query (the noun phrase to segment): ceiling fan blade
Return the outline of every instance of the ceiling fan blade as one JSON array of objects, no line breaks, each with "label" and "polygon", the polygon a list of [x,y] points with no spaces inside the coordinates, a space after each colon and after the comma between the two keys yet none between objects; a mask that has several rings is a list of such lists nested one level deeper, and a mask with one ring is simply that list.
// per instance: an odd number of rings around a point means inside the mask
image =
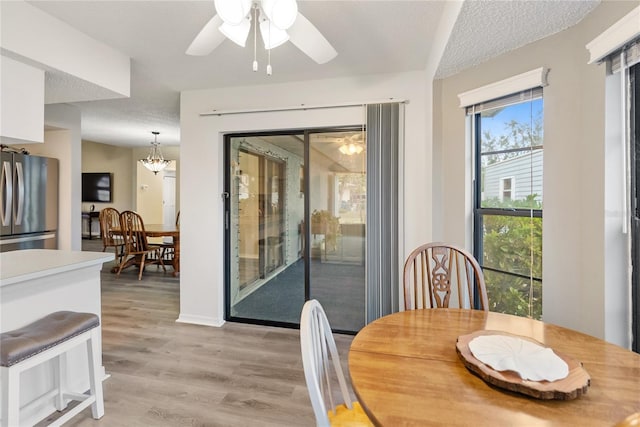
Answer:
[{"label": "ceiling fan blade", "polygon": [[299,12],[294,24],[288,31],[292,43],[312,59],[319,64],[323,64],[330,61],[337,56],[337,52],[333,47],[314,25],[301,14]]},{"label": "ceiling fan blade", "polygon": [[208,22],[194,39],[186,51],[186,54],[196,56],[205,56],[212,52],[221,42],[225,40],[225,36],[219,31],[219,28],[223,22],[221,18],[216,14]]}]

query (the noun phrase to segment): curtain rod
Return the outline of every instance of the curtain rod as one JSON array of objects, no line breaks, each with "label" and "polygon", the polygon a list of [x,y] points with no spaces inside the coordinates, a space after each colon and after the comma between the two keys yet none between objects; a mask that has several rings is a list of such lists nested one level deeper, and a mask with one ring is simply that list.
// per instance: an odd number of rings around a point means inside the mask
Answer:
[{"label": "curtain rod", "polygon": [[408,104],[410,100],[397,100],[393,98],[390,98],[385,100],[351,103],[336,104],[310,105],[301,104],[297,106],[267,108],[238,110],[216,110],[200,113],[200,116],[218,116],[240,114],[260,113],[269,112],[282,112],[284,111],[309,110],[339,108],[356,107],[371,104],[401,103]]}]

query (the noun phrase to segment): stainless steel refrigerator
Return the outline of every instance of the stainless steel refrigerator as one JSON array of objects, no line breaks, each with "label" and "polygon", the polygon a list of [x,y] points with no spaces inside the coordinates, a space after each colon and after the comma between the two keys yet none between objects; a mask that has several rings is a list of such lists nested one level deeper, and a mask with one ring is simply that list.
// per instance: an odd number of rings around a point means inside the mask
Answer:
[{"label": "stainless steel refrigerator", "polygon": [[21,153],[1,151],[0,190],[0,252],[6,252],[15,250],[36,248],[57,249],[58,210],[58,177],[59,163],[57,159],[29,155]]}]

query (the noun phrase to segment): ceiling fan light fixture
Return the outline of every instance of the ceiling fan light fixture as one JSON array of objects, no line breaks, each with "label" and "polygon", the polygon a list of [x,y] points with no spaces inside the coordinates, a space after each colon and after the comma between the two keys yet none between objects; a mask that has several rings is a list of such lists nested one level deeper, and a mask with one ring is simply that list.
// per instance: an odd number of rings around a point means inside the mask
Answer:
[{"label": "ceiling fan light fixture", "polygon": [[298,12],[297,4],[296,0],[261,0],[261,7],[270,22],[280,30],[285,30],[291,27],[295,22]]},{"label": "ceiling fan light fixture", "polygon": [[348,155],[360,154],[364,149],[362,145],[360,144],[348,143],[350,144],[344,144],[339,147],[339,151],[343,154]]},{"label": "ceiling fan light fixture", "polygon": [[240,24],[250,11],[252,6],[252,0],[214,0],[215,9],[217,13],[224,22],[231,25],[236,25]]},{"label": "ceiling fan light fixture", "polygon": [[265,19],[261,19],[260,26],[260,32],[264,43],[265,49],[272,49],[281,45],[289,40],[289,36],[287,32],[278,28],[274,25],[270,21]]},{"label": "ceiling fan light fixture", "polygon": [[257,31],[259,26],[265,47],[268,51],[288,41],[318,64],[327,63],[336,57],[337,51],[315,26],[299,12],[296,0],[214,0],[217,13],[211,18],[196,36],[185,52],[189,55],[203,56],[207,55],[223,42],[227,33],[227,26],[222,27],[223,22],[229,25],[242,25],[242,30],[239,35],[232,36],[238,45],[245,46],[247,38],[244,34],[247,20],[249,20],[249,26],[253,25],[254,37],[254,60],[252,67],[255,72],[258,68],[256,51]]},{"label": "ceiling fan light fixture", "polygon": [[242,47],[245,47],[249,32],[250,32],[251,24],[250,17],[246,17],[246,19],[243,19],[240,23],[236,25],[232,25],[226,22],[225,22],[219,27],[219,31],[232,41]]},{"label": "ceiling fan light fixture", "polygon": [[161,145],[157,141],[157,136],[160,132],[154,131],[152,133],[154,136],[154,141],[150,143],[152,146],[149,155],[144,159],[139,160],[143,166],[154,173],[155,175],[159,172],[165,169],[171,162],[170,160],[165,160],[162,155],[159,145]]}]

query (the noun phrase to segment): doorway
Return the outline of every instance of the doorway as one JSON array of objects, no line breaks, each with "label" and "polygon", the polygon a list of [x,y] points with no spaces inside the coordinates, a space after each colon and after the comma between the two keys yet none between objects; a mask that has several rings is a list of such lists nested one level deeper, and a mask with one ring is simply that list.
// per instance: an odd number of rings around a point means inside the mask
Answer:
[{"label": "doorway", "polygon": [[322,303],[335,330],[355,332],[364,325],[365,313],[366,146],[362,128],[274,132],[266,134],[238,134],[225,136],[226,176],[226,311],[226,320],[295,327],[299,324],[300,312],[305,301],[314,297]]},{"label": "doorway", "polygon": [[176,173],[174,169],[170,171],[164,171],[163,176],[163,189],[162,193],[163,201],[162,199],[163,211],[163,223],[166,225],[172,225],[175,223],[176,213]]}]

